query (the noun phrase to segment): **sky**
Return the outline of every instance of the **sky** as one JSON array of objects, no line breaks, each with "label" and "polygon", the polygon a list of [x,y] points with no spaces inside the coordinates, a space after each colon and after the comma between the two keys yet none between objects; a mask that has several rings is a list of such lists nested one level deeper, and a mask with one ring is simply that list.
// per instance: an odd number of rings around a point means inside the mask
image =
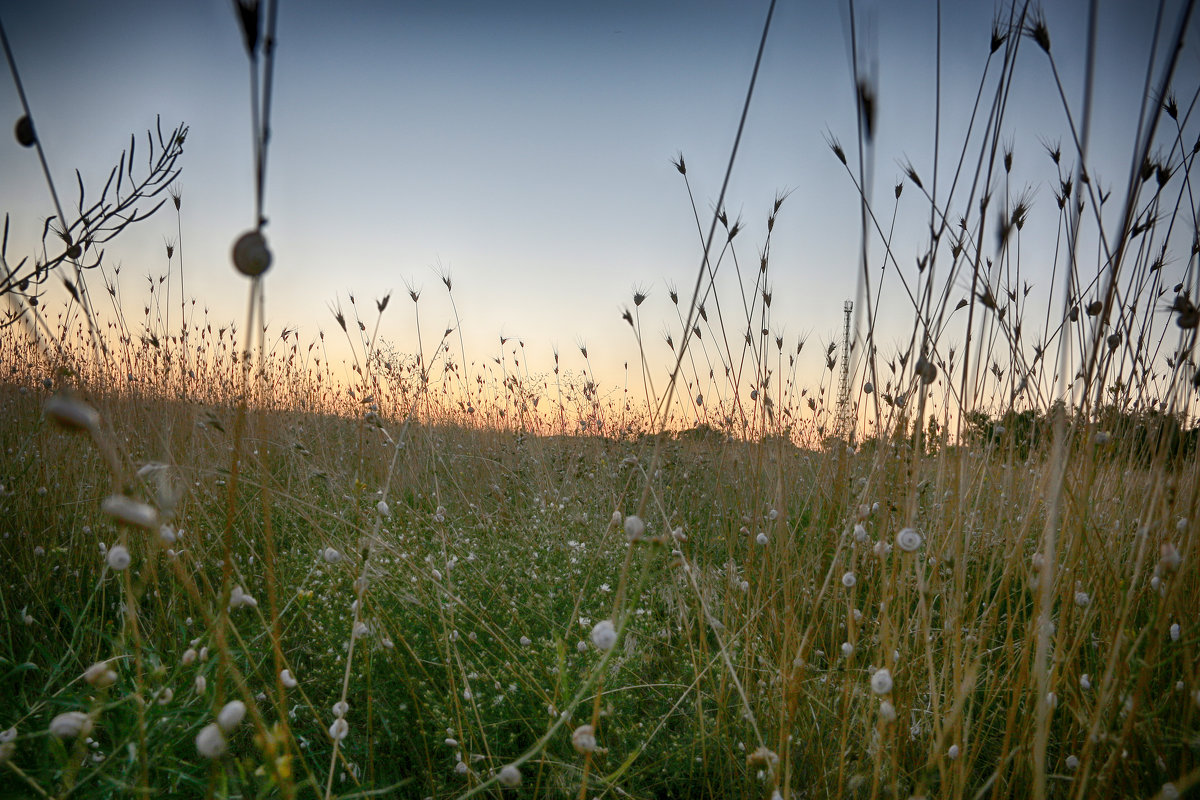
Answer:
[{"label": "sky", "polygon": [[[705,230],[721,185],[768,4],[764,2],[326,2],[281,0],[265,211],[275,262],[265,281],[268,323],[299,328],[301,340],[336,332],[330,308],[353,294],[373,322],[373,300],[394,292],[380,334],[403,352],[417,349],[409,287],[419,289],[424,342],[437,339],[453,317],[439,274],[449,270],[469,359],[490,360],[503,337],[523,341],[534,371],[549,370],[555,346],[569,370],[584,366],[576,346],[585,343],[601,383],[620,384],[638,349],[621,315],[636,287],[649,294],[641,310],[650,356],[665,371],[669,354],[661,334],[677,321],[666,287],[691,290],[702,252],[683,179],[670,162],[682,153]],[[181,161],[182,233],[187,291],[216,323],[242,320],[248,283],[230,266],[230,245],[254,220],[248,67],[231,4],[219,1],[82,3],[46,0],[0,5],[0,12],[60,194],[73,198],[76,167],[96,192],[133,133],[142,138],[160,114],[164,130],[184,121],[191,128]],[[725,205],[746,224],[738,243],[742,267],[754,271],[773,199],[786,192],[771,244],[772,328],[791,342],[806,336],[813,383],[824,365],[819,347],[840,336],[843,300],[856,296],[859,229],[857,191],[825,142],[835,135],[854,157],[855,117],[847,6],[836,2],[779,2]],[[930,1],[858,2],[864,46],[877,67],[879,108],[873,195],[887,212],[906,159],[927,179],[932,174],[936,4]],[[1119,184],[1127,171],[1154,20],[1141,3],[1101,3],[1093,164]],[[1054,246],[1053,172],[1039,142],[1070,138],[1044,55],[1027,45],[1018,64],[1007,125],[1021,179],[1035,198],[1029,252]],[[1002,2],[942,3],[942,181],[956,160],[988,49],[993,16],[1008,13]],[[34,253],[51,204],[35,155],[7,135],[0,139],[0,210],[10,214],[9,262]],[[164,211],[111,243],[105,262],[122,265],[123,296],[140,312],[148,274],[166,273],[164,241],[177,237],[174,211]],[[1054,0],[1044,10],[1068,99],[1077,110],[1082,90],[1085,3]],[[910,272],[929,210],[909,187],[895,249]],[[906,338],[912,310],[897,300],[881,318],[880,350]],[[1189,99],[1200,75],[1195,34],[1179,60],[1178,92]],[[14,122],[22,113],[11,79],[0,79],[0,112]],[[1027,266],[1034,283],[1047,283],[1050,258],[1043,252]],[[1166,16],[1173,26],[1180,3],[1170,2]]]}]

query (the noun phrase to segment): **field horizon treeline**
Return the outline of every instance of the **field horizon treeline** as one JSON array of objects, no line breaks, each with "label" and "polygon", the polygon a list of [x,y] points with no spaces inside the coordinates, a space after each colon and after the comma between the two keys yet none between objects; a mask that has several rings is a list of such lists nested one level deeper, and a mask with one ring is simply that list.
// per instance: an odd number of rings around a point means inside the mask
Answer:
[{"label": "field horizon treeline", "polygon": [[[1003,8],[982,43],[973,107],[947,101],[936,83],[935,134],[951,112],[969,121],[964,141],[940,141],[930,175],[906,159],[899,184],[874,191],[878,86],[853,3],[847,16],[857,127],[825,142],[856,191],[861,236],[856,293],[842,334],[814,343],[784,334],[787,298],[774,295],[771,241],[790,192],[775,195],[756,243],[725,197],[696,198],[683,154],[672,159],[698,246],[695,284],[633,290],[622,316],[632,356],[620,380],[596,375],[586,343],[540,367],[522,339],[501,338],[496,352],[468,352],[451,273],[437,273],[446,294],[418,290],[330,304],[328,335],[269,325],[270,282],[288,268],[273,261],[265,204],[275,39],[276,0],[233,2],[251,73],[255,217],[230,243],[230,279],[248,287],[245,324],[210,320],[185,261],[185,124],[135,138],[98,188],[78,178],[73,211],[45,165],[52,203],[39,252],[17,258],[1,247],[0,420],[0,795],[7,797],[477,797],[998,798],[1181,797],[1200,793],[1200,624],[1197,309],[1200,208],[1190,180],[1199,148],[1193,2],[1161,4],[1126,182],[1105,179],[1089,160],[1094,26],[1078,103],[1060,83],[1061,59],[1039,7],[1022,1]],[[1060,91],[1070,141],[1043,141],[1043,195],[1015,179],[1008,115],[1017,61],[1038,63]],[[134,301],[102,250],[133,225],[167,228],[166,265],[146,265],[145,300]],[[47,163],[7,39],[3,41],[23,109],[13,133],[22,154]],[[745,125],[775,7],[771,3],[741,113]],[[411,314],[411,348],[385,336],[383,321]],[[1053,250],[1023,240],[1034,217],[1054,232]],[[915,252],[894,230],[916,207]],[[880,320],[899,305],[912,319],[900,333]]]}]

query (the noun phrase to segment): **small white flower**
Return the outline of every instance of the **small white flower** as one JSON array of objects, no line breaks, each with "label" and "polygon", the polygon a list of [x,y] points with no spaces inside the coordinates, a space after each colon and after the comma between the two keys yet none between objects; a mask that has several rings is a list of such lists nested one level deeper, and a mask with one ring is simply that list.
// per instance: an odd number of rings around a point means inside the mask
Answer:
[{"label": "small white flower", "polygon": [[638,515],[629,515],[624,520],[624,530],[629,541],[636,541],[642,539],[645,529],[645,523]]},{"label": "small white flower", "polygon": [[959,748],[957,744],[952,744],[948,749],[947,756],[950,760],[954,760],[958,758],[960,752]]},{"label": "small white flower", "polygon": [[842,575],[841,581],[844,587],[848,588],[852,588],[856,585],[857,581],[855,574],[851,571],[847,571]]},{"label": "small white flower", "polygon": [[1075,771],[1079,766],[1080,762],[1077,756],[1072,754],[1068,756],[1065,760],[1065,766],[1070,770]]},{"label": "small white flower", "polygon": [[86,713],[79,711],[72,711],[62,713],[54,717],[49,726],[49,733],[53,736],[63,739],[73,739],[89,734],[93,727],[93,721]]},{"label": "small white flower", "polygon": [[577,727],[572,734],[572,744],[576,751],[581,753],[592,752],[597,749],[597,745],[594,728],[591,724],[585,724]]},{"label": "small white flower", "polygon": [[510,787],[515,787],[520,785],[522,778],[520,771],[515,765],[510,764],[503,767],[499,773],[499,781],[503,786]]},{"label": "small white flower", "polygon": [[97,688],[106,688],[112,685],[117,679],[117,673],[111,669],[107,661],[102,661],[94,664],[86,670],[83,676],[85,681],[89,684]]},{"label": "small white flower", "polygon": [[890,701],[884,700],[880,702],[879,713],[880,718],[886,722],[893,722],[896,718],[896,711],[894,706]]},{"label": "small white flower", "polygon": [[591,634],[591,639],[593,643],[599,650],[604,651],[610,650],[616,643],[617,635],[615,628],[611,620],[602,620],[593,627]]},{"label": "small white flower", "polygon": [[390,517],[390,509],[386,501],[381,499],[376,505],[377,513],[382,517],[386,518]]},{"label": "small white flower", "polygon": [[876,695],[883,695],[889,693],[893,687],[893,679],[889,670],[885,667],[878,670],[872,675],[870,682],[872,690]]},{"label": "small white flower", "polygon": [[906,527],[897,533],[895,540],[896,546],[903,551],[908,552],[915,552],[920,546],[922,542],[922,537],[914,528]]},{"label": "small white flower", "polygon": [[343,717],[338,717],[331,725],[328,731],[330,737],[337,741],[341,741],[347,737],[349,730],[347,721]]},{"label": "small white flower", "polygon": [[214,759],[220,756],[225,752],[227,744],[223,734],[217,723],[210,723],[200,730],[195,739],[195,744],[198,752],[205,758]]},{"label": "small white flower", "polygon": [[284,668],[280,673],[280,680],[285,688],[295,688],[298,684],[298,682],[289,669]]},{"label": "small white flower", "polygon": [[241,700],[234,700],[225,704],[219,712],[217,716],[217,724],[222,731],[227,733],[230,732],[240,724],[244,718],[246,713],[246,706]]},{"label": "small white flower", "polygon": [[765,546],[769,542],[769,538],[765,532],[759,532],[756,537],[757,544],[761,546]]},{"label": "small white flower", "polygon": [[131,563],[131,555],[125,546],[119,544],[113,546],[108,552],[106,559],[107,565],[115,571],[122,571],[129,567]]},{"label": "small white flower", "polygon": [[326,562],[332,564],[340,562],[342,559],[341,553],[336,549],[332,547],[326,547],[322,554],[323,557]]}]

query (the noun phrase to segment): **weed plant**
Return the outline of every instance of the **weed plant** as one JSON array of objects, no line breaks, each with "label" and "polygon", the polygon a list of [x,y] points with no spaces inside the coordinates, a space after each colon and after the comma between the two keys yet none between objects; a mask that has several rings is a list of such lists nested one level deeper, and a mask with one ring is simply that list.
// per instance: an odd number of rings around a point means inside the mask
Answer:
[{"label": "weed plant", "polygon": [[[183,294],[182,192],[173,173],[187,127],[160,141],[177,230],[139,320],[126,317],[118,273],[104,274],[109,306],[95,304],[74,248],[97,214],[60,232],[64,257],[45,251],[25,274],[3,262],[10,313],[0,348],[0,784],[0,796],[411,797],[1177,797],[1196,792],[1200,738],[1195,391],[1197,252],[1195,77],[1175,72],[1193,4],[1161,27],[1126,183],[1101,186],[1088,160],[1090,80],[1080,109],[1063,97],[1073,141],[1044,145],[1053,205],[1008,182],[1016,153],[1003,135],[1017,57],[1036,60],[1059,81],[1050,32],[1035,6],[1013,3],[984,38],[978,96],[950,178],[911,164],[883,204],[871,192],[878,96],[868,71],[854,68],[859,123],[849,152],[830,131],[827,142],[861,197],[862,257],[852,348],[809,346],[776,333],[770,240],[788,194],[772,199],[756,260],[738,255],[747,225],[726,215],[723,188],[710,221],[700,217],[683,155],[673,161],[695,218],[702,259],[693,289],[635,287],[625,317],[640,357],[621,390],[599,384],[585,344],[538,372],[520,341],[501,339],[495,353],[472,359],[463,347],[451,274],[440,275],[455,326],[431,336],[420,314],[434,299],[415,288],[362,305],[353,295],[331,305],[332,330],[353,354],[348,367],[330,362],[324,333],[311,342],[263,323],[271,258],[264,218],[275,4],[238,0],[254,109],[256,216],[232,255],[249,282],[247,324],[218,325]],[[1022,272],[1022,230],[1035,213],[1058,226],[1053,287],[1032,295]],[[881,352],[875,332],[885,302],[911,310],[912,332],[896,353]],[[417,352],[405,353],[380,335],[382,319],[411,302]],[[916,254],[891,249],[899,214],[929,231]],[[38,287],[63,273],[73,290],[56,317]],[[848,414],[835,388],[845,367],[851,389]],[[850,5],[853,64],[865,64]],[[734,272],[736,292],[717,291],[720,271]],[[660,343],[650,331],[656,303],[664,317]]]}]

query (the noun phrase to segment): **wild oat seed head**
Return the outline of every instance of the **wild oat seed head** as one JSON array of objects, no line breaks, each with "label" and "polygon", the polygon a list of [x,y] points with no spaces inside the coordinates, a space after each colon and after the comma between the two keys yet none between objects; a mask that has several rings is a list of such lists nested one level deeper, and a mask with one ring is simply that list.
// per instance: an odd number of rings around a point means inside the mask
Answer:
[{"label": "wild oat seed head", "polygon": [[883,695],[889,693],[893,687],[893,679],[889,669],[885,667],[876,671],[872,676],[870,682],[871,688],[874,693],[878,695]]},{"label": "wild oat seed head", "polygon": [[107,566],[115,571],[122,571],[129,567],[131,563],[131,556],[127,548],[119,544],[113,546],[108,552],[106,559]]},{"label": "wild oat seed head", "polygon": [[224,735],[217,723],[210,723],[200,730],[195,739],[196,748],[200,755],[209,759],[216,759],[225,753],[227,745]]},{"label": "wild oat seed head", "polygon": [[596,623],[591,632],[591,639],[594,645],[601,651],[608,651],[615,645],[617,637],[616,631],[612,621],[606,619]]},{"label": "wild oat seed head", "polygon": [[62,713],[54,717],[49,726],[49,734],[61,739],[73,739],[89,734],[93,728],[93,722],[89,715],[80,711],[72,711]]},{"label": "wild oat seed head", "polygon": [[520,771],[515,765],[510,764],[503,767],[499,773],[499,781],[503,786],[511,788],[521,785],[522,777]]},{"label": "wild oat seed head", "polygon": [[223,732],[228,733],[235,729],[243,720],[247,710],[245,704],[240,700],[234,700],[225,704],[219,712],[217,716],[217,723],[219,727]]}]

